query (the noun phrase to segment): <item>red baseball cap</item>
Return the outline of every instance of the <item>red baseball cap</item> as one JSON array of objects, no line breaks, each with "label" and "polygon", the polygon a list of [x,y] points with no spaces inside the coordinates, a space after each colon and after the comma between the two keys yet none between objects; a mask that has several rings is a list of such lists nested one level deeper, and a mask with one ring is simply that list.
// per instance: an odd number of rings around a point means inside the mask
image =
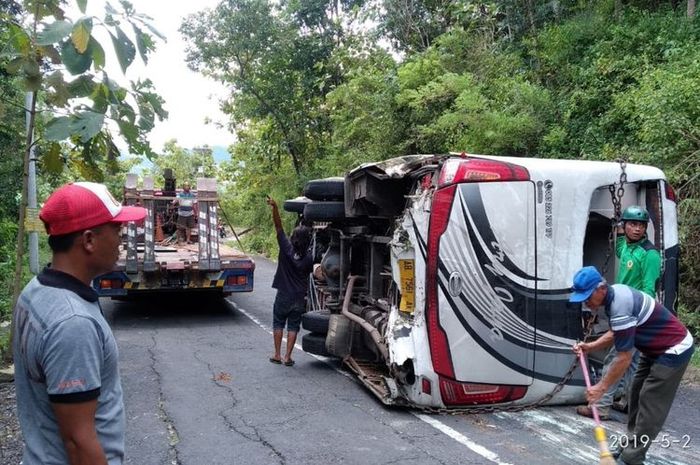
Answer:
[{"label": "red baseball cap", "polygon": [[103,184],[88,182],[68,183],[55,191],[48,198],[40,212],[39,217],[44,222],[48,235],[62,235],[87,229],[111,222],[141,221],[146,216],[147,210],[141,207],[123,206],[118,202],[114,198]]}]

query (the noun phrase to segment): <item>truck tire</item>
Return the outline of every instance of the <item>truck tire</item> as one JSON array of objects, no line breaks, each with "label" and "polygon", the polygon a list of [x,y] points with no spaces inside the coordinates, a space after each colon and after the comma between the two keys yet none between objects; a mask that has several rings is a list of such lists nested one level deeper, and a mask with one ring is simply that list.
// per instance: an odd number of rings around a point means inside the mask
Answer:
[{"label": "truck tire", "polygon": [[313,333],[309,333],[302,336],[302,348],[305,352],[317,355],[326,356],[331,356],[326,349],[326,335]]},{"label": "truck tire", "polygon": [[311,333],[324,334],[324,335],[328,332],[328,328],[330,316],[330,312],[327,310],[320,310],[316,311],[312,311],[302,314],[302,327]]},{"label": "truck tire", "polygon": [[304,207],[311,201],[307,197],[300,196],[293,199],[286,200],[283,205],[283,209],[288,212],[297,213],[302,214],[304,211]]},{"label": "truck tire", "polygon": [[305,185],[303,193],[307,198],[314,200],[344,200],[344,178],[340,177],[328,177],[330,178],[319,179],[310,181]]},{"label": "truck tire", "polygon": [[305,205],[303,213],[304,219],[311,221],[330,221],[344,219],[345,217],[345,209],[344,202],[338,201],[313,201]]}]

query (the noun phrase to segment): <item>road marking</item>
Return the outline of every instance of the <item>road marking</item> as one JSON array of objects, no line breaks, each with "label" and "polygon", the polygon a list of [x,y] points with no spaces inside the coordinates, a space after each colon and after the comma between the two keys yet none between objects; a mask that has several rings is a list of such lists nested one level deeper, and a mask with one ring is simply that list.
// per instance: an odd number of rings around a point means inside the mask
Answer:
[{"label": "road marking", "polygon": [[456,441],[462,444],[479,455],[487,459],[500,465],[512,465],[506,462],[501,462],[497,454],[467,438],[466,436],[434,418],[425,414],[411,412],[414,416],[440,431]]},{"label": "road marking", "polygon": [[[506,462],[501,462],[497,454],[471,440],[459,432],[436,419],[428,415],[410,412],[417,418],[435,428],[468,448],[479,455],[487,459],[500,465],[513,465]],[[227,300],[227,302],[271,336],[274,332],[266,325],[261,322],[253,315],[233,302]],[[336,365],[332,363],[330,358],[309,353],[304,351],[299,344],[295,344],[295,348],[331,366],[337,372],[342,375],[355,380],[354,376],[349,373],[339,369]]]},{"label": "road marking", "polygon": [[[331,358],[314,354],[304,351],[300,344],[295,343],[294,347],[308,355],[328,365],[340,374],[353,380],[355,380],[353,375],[338,368]],[[261,322],[253,315],[233,302],[226,300],[226,302],[234,307],[238,311],[239,311],[271,336],[274,332],[266,325]],[[283,337],[283,342],[286,342],[286,337]]]}]

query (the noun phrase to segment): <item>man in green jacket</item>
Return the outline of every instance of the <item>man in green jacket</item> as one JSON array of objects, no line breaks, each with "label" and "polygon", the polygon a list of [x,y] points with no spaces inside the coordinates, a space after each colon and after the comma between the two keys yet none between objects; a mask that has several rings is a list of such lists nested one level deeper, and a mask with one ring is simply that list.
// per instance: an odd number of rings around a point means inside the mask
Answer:
[{"label": "man in green jacket", "polygon": [[[653,243],[647,239],[646,233],[649,217],[647,210],[639,206],[630,206],[623,211],[621,218],[622,224],[618,231],[618,236],[616,240],[616,254],[619,260],[619,265],[616,283],[628,285],[655,298],[657,282],[660,276],[661,266],[661,258]],[[596,404],[601,419],[609,419],[610,408],[614,405],[621,410],[626,410],[626,390],[635,372],[640,355],[636,352],[627,371],[617,385],[611,387]],[[603,377],[607,372],[617,353],[613,345],[604,360]],[[579,406],[576,411],[580,415],[592,418],[592,409],[587,406]],[[613,404],[616,393],[620,393],[622,398],[620,404]]]}]

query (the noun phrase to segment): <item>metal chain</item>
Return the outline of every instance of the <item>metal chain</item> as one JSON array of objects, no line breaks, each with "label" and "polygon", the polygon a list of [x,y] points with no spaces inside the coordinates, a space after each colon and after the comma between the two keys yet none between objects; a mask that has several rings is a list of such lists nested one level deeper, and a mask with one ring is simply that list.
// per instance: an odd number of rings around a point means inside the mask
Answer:
[{"label": "metal chain", "polygon": [[606,274],[613,251],[616,232],[621,216],[621,209],[622,201],[625,191],[624,186],[627,181],[626,166],[626,161],[623,159],[618,159],[621,171],[619,180],[619,184],[613,184],[608,187],[611,196],[611,200],[614,210],[614,216],[611,220],[611,229],[608,238],[608,248],[604,264],[602,268],[602,275]]}]

